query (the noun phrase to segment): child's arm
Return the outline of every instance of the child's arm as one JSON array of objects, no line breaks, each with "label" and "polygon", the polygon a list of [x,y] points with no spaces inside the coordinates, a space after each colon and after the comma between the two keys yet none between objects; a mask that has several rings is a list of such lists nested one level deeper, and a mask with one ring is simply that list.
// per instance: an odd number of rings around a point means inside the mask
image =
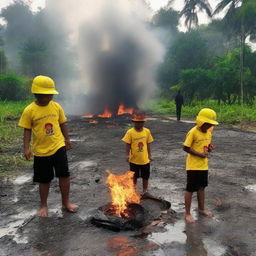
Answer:
[{"label": "child's arm", "polygon": [[189,147],[183,146],[183,150],[188,153],[193,155],[196,156],[203,158],[207,158],[209,157],[209,153],[208,152],[200,153],[196,151]]},{"label": "child's arm", "polygon": [[149,159],[150,161],[154,161],[153,160],[151,153],[151,148],[150,143],[147,143],[147,147]]},{"label": "child's arm", "polygon": [[31,160],[30,159],[33,155],[30,149],[30,145],[31,137],[32,132],[31,129],[24,128],[23,140],[24,154],[24,155],[27,160]]},{"label": "child's arm", "polygon": [[68,131],[66,123],[62,123],[61,125],[60,123],[60,127],[63,135],[65,139],[65,143],[67,150],[71,149],[72,147],[70,139],[68,133]]},{"label": "child's arm", "polygon": [[126,161],[129,162],[129,157],[131,148],[131,144],[126,143]]}]

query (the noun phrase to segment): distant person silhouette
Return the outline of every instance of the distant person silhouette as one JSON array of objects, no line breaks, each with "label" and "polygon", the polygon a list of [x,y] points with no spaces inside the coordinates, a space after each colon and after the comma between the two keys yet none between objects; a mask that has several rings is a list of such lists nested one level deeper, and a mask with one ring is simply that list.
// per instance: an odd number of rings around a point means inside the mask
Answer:
[{"label": "distant person silhouette", "polygon": [[181,116],[181,112],[182,106],[184,103],[183,97],[180,93],[180,89],[175,97],[176,111],[177,120],[179,121]]}]

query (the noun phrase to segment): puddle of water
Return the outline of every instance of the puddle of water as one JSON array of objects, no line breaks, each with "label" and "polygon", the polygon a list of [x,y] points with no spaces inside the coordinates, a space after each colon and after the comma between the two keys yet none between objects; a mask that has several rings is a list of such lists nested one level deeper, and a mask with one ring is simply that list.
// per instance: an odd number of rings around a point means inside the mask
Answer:
[{"label": "puddle of water", "polygon": [[208,253],[208,255],[221,256],[225,254],[226,250],[226,249],[217,243],[216,241],[208,239],[208,238],[204,239],[203,240],[204,246]]},{"label": "puddle of water", "polygon": [[12,215],[10,218],[10,220],[4,227],[0,227],[0,238],[6,235],[8,235],[13,236],[13,240],[17,243],[26,243],[28,242],[26,237],[22,236],[21,238],[21,235],[16,233],[17,229],[23,225],[25,225],[25,223],[35,216],[36,212],[36,210],[33,211],[29,211],[20,213],[16,215]]},{"label": "puddle of water", "polygon": [[17,202],[19,201],[17,196],[15,195],[13,199],[11,200],[16,203]]},{"label": "puddle of water", "polygon": [[32,174],[25,174],[27,175],[23,175],[18,177],[11,182],[16,185],[21,185],[28,182],[32,180]]},{"label": "puddle of water", "polygon": [[179,221],[173,225],[171,224],[169,224],[165,226],[166,232],[162,233],[152,233],[152,235],[148,239],[160,245],[169,243],[174,242],[178,242],[184,244],[186,241],[187,237],[185,233],[184,232],[185,228],[185,224],[183,220],[181,221]]},{"label": "puddle of water", "polygon": [[97,163],[93,161],[82,161],[78,162],[75,162],[71,164],[71,168],[73,169],[74,168],[82,169],[94,166],[98,165],[97,164]]},{"label": "puddle of water", "polygon": [[255,192],[256,192],[256,184],[252,185],[249,185],[244,188],[250,191]]},{"label": "puddle of water", "polygon": [[[178,122],[191,123],[195,123],[195,121],[193,120],[181,120]],[[174,117],[167,117],[167,119],[175,121],[176,121],[178,120]]]},{"label": "puddle of water", "polygon": [[52,216],[53,215],[57,217],[58,218],[63,218],[63,209],[62,211],[61,206],[60,206],[56,208],[51,208],[48,210],[49,216]]},{"label": "puddle of water", "polygon": [[85,140],[84,139],[76,138],[71,138],[71,142],[84,142]]}]

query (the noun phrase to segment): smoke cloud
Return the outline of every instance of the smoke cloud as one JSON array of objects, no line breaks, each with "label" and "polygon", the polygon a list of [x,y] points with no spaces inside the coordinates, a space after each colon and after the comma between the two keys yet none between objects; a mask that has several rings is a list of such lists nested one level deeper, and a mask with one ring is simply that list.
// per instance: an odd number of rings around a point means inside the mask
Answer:
[{"label": "smoke cloud", "polygon": [[69,32],[69,39],[76,53],[77,61],[75,64],[78,70],[79,75],[75,81],[73,78],[62,92],[67,92],[65,104],[68,104],[66,109],[72,114],[101,114],[106,106],[115,113],[119,104],[123,104],[127,107],[137,107],[146,98],[150,95],[155,87],[155,72],[157,67],[163,56],[164,52],[162,45],[158,41],[156,35],[152,30],[148,22],[151,17],[151,12],[146,4],[142,1],[114,0],[105,0],[85,1],[61,0],[63,1],[47,1],[46,5],[48,16],[48,22],[65,26]]}]

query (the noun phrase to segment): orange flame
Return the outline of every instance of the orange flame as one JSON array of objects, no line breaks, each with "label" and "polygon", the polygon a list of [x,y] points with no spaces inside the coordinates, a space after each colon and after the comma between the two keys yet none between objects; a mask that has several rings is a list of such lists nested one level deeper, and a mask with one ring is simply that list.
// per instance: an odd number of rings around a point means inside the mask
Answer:
[{"label": "orange flame", "polygon": [[82,117],[88,118],[92,118],[94,116],[92,115],[83,115]]},{"label": "orange flame", "polygon": [[135,186],[133,180],[133,178],[134,172],[129,171],[126,173],[122,175],[116,175],[112,174],[109,170],[106,170],[109,175],[108,176],[106,182],[109,186],[110,191],[111,193],[112,201],[112,205],[117,216],[121,216],[122,215],[128,217],[126,212],[124,211],[127,209],[127,205],[130,203],[139,203],[140,201],[140,196],[136,193]]},{"label": "orange flame", "polygon": [[[134,109],[132,108],[127,108],[122,104],[120,104],[118,108],[117,115],[130,114],[132,115],[134,111]],[[113,114],[107,107],[103,110],[105,111],[101,114],[97,116],[99,117],[104,118],[110,118],[114,115]],[[92,118],[95,116],[91,115],[83,115],[83,117],[88,118]]]},{"label": "orange flame", "polygon": [[109,111],[106,107],[103,113],[103,114],[97,116],[100,117],[104,118],[108,118],[112,117],[112,115],[111,111]]},{"label": "orange flame", "polygon": [[134,111],[134,109],[132,108],[124,108],[126,107],[122,104],[120,104],[118,110],[118,115],[127,114],[131,114],[132,115]]}]

